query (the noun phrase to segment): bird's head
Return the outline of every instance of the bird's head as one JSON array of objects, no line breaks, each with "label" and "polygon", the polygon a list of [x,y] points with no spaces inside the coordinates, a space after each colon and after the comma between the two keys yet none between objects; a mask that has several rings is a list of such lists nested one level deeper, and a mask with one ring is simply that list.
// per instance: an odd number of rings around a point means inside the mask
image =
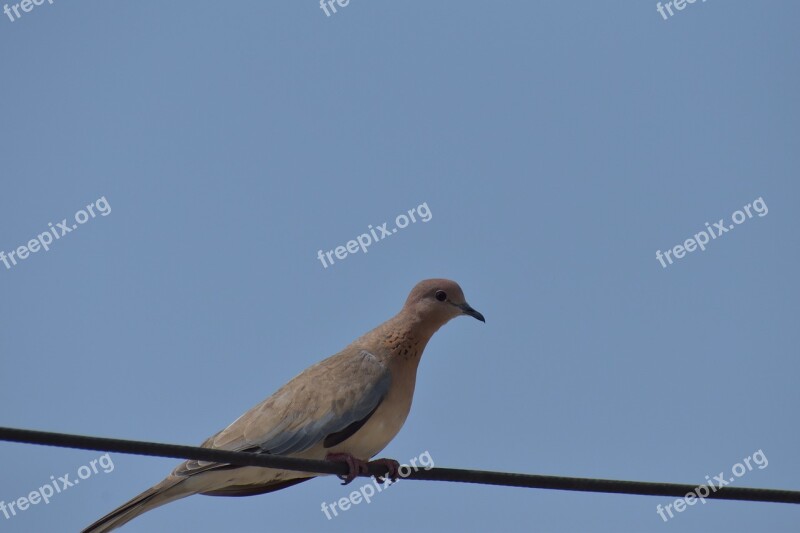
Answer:
[{"label": "bird's head", "polygon": [[468,315],[485,322],[483,315],[474,309],[467,303],[462,290],[456,282],[445,279],[430,279],[419,282],[412,290],[405,304],[404,309],[420,317],[423,321],[441,326],[457,316]]}]

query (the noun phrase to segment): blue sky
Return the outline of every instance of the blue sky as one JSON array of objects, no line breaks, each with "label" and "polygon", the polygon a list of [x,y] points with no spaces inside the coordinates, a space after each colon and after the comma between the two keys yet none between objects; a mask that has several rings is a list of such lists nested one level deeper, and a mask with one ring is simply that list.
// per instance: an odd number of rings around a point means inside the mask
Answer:
[{"label": "blue sky", "polygon": [[[296,374],[396,313],[415,282],[432,276],[455,279],[488,323],[458,318],[435,335],[421,361],[413,409],[401,433],[382,454],[406,461],[428,451],[437,466],[698,484],[761,450],[770,464],[743,474],[736,486],[800,489],[798,408],[798,250],[800,143],[797,2],[696,2],[664,21],[653,2],[351,2],[328,18],[315,2],[72,2],[53,0],[12,21],[0,14],[3,102],[0,118],[0,249],[7,254],[103,197],[110,208],[8,269],[0,262],[0,425],[197,445]],[[664,524],[655,509],[674,499],[532,490],[408,481],[328,521],[319,507],[351,492],[326,477],[270,495],[235,499],[195,496],[145,514],[123,531],[440,531],[796,531],[800,508],[777,503],[713,502],[688,508]],[[76,531],[166,476],[177,461],[112,454],[114,467],[0,523],[0,531]],[[10,502],[99,458],[101,453],[0,443],[0,500]],[[317,257],[425,202],[432,215],[325,269]],[[751,218],[664,268],[655,257],[761,197],[769,212]]]}]

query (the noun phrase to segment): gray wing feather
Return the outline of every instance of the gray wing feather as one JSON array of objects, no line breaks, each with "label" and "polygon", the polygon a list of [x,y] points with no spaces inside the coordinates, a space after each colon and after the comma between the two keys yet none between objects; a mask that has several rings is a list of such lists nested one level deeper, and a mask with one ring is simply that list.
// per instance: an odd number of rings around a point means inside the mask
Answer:
[{"label": "gray wing feather", "polygon": [[[387,393],[391,384],[391,375],[387,366],[371,353],[362,350],[355,354],[338,354],[309,368],[286,384],[273,395],[244,414],[232,424],[203,443],[202,447],[240,451],[246,450],[281,455],[288,455],[304,451],[324,440],[326,436],[343,430],[352,424],[367,417],[380,403]],[[199,461],[187,461],[175,469],[174,473],[183,477],[223,465]]]}]

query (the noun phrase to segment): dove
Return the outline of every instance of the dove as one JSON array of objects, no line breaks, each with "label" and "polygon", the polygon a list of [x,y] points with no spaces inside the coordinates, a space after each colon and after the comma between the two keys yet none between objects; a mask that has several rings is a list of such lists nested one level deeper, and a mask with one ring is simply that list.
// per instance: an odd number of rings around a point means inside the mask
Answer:
[{"label": "dove", "polygon": [[[360,474],[366,474],[369,462],[397,435],[410,412],[420,358],[428,342],[436,331],[453,318],[466,314],[485,323],[484,316],[467,304],[462,290],[456,282],[445,279],[428,279],[420,282],[413,288],[399,313],[354,341],[341,351],[306,369],[265,400],[252,408],[227,427],[206,440],[201,446],[207,448],[347,463],[348,474],[341,476],[345,485]],[[83,533],[107,532],[122,526],[139,515],[176,500],[195,494],[218,496],[249,496],[277,491],[316,477],[321,474],[189,460],[176,467],[166,478],[84,529]],[[373,461],[384,465],[390,478],[397,478],[398,462],[390,459],[380,459]]]}]

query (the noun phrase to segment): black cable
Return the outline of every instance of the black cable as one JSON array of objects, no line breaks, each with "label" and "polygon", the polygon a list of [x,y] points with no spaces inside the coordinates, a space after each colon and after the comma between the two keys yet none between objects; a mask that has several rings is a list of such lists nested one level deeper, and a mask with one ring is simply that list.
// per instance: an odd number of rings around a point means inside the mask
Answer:
[{"label": "black cable", "polygon": [[[38,431],[0,427],[0,441],[42,445],[151,456],[216,462],[245,466],[257,466],[306,472],[343,475],[348,473],[347,465],[341,463],[291,458],[274,455],[219,450],[196,447]],[[624,494],[683,497],[697,489],[697,485],[535,475],[447,468],[432,468],[428,470],[414,469],[403,479],[458,482],[516,487]],[[706,499],[736,500],[800,504],[800,491],[735,487],[726,486],[710,492]],[[385,467],[378,465],[370,465],[368,475],[382,475],[386,473]]]}]

